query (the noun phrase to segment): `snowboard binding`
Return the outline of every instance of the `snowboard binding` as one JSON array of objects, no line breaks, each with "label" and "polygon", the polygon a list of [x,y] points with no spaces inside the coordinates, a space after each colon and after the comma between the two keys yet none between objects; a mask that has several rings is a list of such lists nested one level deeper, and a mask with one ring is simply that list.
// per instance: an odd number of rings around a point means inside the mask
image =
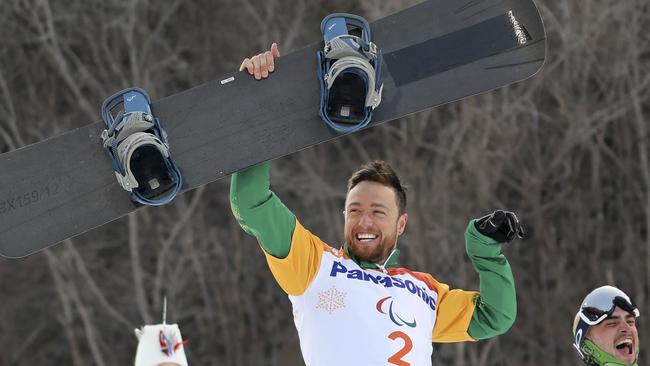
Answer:
[{"label": "snowboard binding", "polygon": [[[131,201],[145,205],[162,205],[171,201],[181,189],[182,183],[182,177],[179,169],[175,166],[170,157],[167,136],[158,119],[152,115],[150,98],[144,90],[137,88],[130,88],[121,91],[106,99],[102,105],[101,110],[102,118],[108,128],[102,132],[103,145],[111,160],[117,180],[121,187],[130,193]],[[114,113],[122,108],[114,118]]]},{"label": "snowboard binding", "polygon": [[324,50],[317,52],[318,64],[318,74],[321,94],[319,115],[328,125],[337,131],[346,133],[356,131],[366,126],[371,120],[373,110],[380,104],[383,85],[379,83],[381,72],[381,54],[378,48],[371,40],[371,33],[369,23],[363,18],[355,15],[343,13],[334,13],[324,18],[321,24],[321,29],[324,39]]}]

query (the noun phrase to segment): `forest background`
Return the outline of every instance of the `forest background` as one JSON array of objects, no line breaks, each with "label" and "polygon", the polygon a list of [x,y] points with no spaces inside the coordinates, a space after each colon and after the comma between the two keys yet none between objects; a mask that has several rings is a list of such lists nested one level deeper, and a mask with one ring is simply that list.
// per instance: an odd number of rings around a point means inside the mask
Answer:
[{"label": "forest background", "polygon": [[[624,289],[635,299],[643,314],[638,323],[642,346],[650,339],[650,165],[650,31],[650,4],[645,0],[537,0],[548,35],[548,57],[542,72],[524,82],[430,110],[279,159],[272,164],[272,188],[309,229],[331,244],[340,244],[343,223],[342,210],[347,176],[367,159],[384,159],[393,165],[409,188],[409,227],[401,242],[403,265],[430,273],[455,288],[478,289],[478,278],[464,252],[463,232],[468,221],[502,207],[516,212],[532,229],[532,238],[504,246],[516,279],[519,312],[516,323],[504,336],[476,343],[434,345],[434,365],[579,365],[571,343],[571,323],[582,298],[594,287],[609,283]],[[132,330],[138,325],[160,322],[163,296],[168,298],[168,320],[181,324],[191,365],[302,365],[289,301],[274,282],[255,240],[243,233],[232,216],[228,200],[229,178],[182,195],[165,208],[148,208],[23,260],[0,260],[0,365],[132,365],[137,343]],[[11,150],[98,120],[98,108],[104,98],[125,87],[139,85],[157,99],[234,72],[243,58],[264,51],[276,40],[284,54],[319,40],[319,21],[330,12],[353,12],[373,20],[418,2],[409,0],[164,0],[3,0],[0,4],[0,153]],[[647,357],[648,347],[641,347],[642,360]]]}]

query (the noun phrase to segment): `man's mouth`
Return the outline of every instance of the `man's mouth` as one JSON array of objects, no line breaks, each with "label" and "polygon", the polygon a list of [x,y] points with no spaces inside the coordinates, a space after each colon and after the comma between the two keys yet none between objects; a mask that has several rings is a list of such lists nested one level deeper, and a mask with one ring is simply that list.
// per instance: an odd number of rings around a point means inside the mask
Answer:
[{"label": "man's mouth", "polygon": [[619,356],[626,358],[634,357],[634,346],[633,342],[631,338],[624,338],[626,339],[619,340],[615,345],[616,351]]},{"label": "man's mouth", "polygon": [[369,233],[358,233],[354,236],[357,240],[357,241],[363,244],[369,244],[371,243],[378,238],[378,235]]}]

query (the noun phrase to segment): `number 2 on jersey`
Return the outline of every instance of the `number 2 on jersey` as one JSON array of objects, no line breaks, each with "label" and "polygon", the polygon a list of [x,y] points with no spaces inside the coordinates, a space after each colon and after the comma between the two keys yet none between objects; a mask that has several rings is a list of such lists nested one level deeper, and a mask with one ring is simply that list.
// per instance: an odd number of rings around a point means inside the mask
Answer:
[{"label": "number 2 on jersey", "polygon": [[404,340],[404,346],[400,350],[390,357],[388,359],[388,363],[393,365],[402,366],[410,366],[411,364],[401,359],[405,356],[405,355],[409,353],[413,347],[413,343],[408,335],[400,331],[395,331],[388,335],[388,339],[395,340],[398,338]]}]

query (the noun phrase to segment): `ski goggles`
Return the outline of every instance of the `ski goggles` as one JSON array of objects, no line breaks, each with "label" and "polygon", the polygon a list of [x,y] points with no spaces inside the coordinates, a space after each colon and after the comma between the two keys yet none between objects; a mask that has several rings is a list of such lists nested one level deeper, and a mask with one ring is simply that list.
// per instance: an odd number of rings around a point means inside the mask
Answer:
[{"label": "ski goggles", "polygon": [[618,307],[627,312],[634,315],[635,317],[639,317],[640,313],[638,309],[627,294],[615,287],[611,286],[603,286],[594,290],[586,296],[581,306],[579,313],[581,320],[590,326],[598,324],[612,315],[616,307]]}]

